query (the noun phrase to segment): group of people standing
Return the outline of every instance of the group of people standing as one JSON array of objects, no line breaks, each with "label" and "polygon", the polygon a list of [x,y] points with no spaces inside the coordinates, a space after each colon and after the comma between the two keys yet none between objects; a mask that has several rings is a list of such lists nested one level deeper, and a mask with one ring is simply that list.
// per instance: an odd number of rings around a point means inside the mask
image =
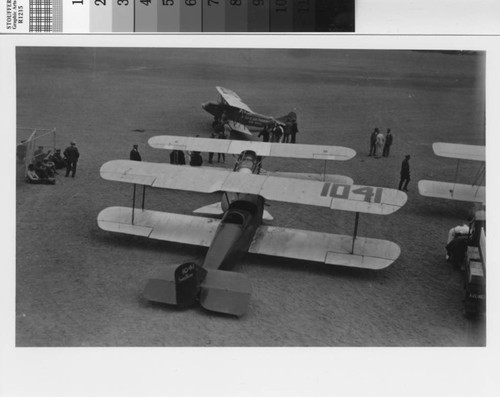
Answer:
[{"label": "group of people standing", "polygon": [[[370,145],[369,156],[373,156],[377,159],[381,157],[389,157],[391,147],[393,143],[393,136],[389,127],[385,135],[376,127],[370,135]],[[410,181],[410,168],[409,161],[411,157],[408,153],[402,162],[401,166],[400,175],[400,181],[398,187],[399,190],[408,191],[408,185]]]},{"label": "group of people standing", "polygon": [[385,135],[381,132],[376,127],[372,133],[371,132],[370,139],[370,147],[369,156],[373,156],[376,158],[384,157],[388,157],[390,153],[390,149],[393,142],[393,136],[390,129],[388,129]]},{"label": "group of people standing", "polygon": [[272,122],[265,125],[258,135],[259,139],[261,136],[264,142],[271,142],[292,143],[296,143],[296,135],[299,131],[298,130],[298,126],[296,120],[291,120],[284,123],[284,125],[277,122]]},{"label": "group of people standing", "polygon": [[[228,139],[231,133],[231,129],[225,117],[221,118],[222,119],[215,118],[212,124],[213,132],[212,130],[211,137],[213,139]],[[225,153],[217,153],[217,162],[225,163]],[[208,163],[212,165],[213,161],[214,153],[209,151],[209,156]]]},{"label": "group of people standing", "polygon": [[[169,155],[170,159],[170,163],[176,165],[186,165],[186,156],[182,150],[172,150]],[[200,152],[194,151],[189,153],[188,154],[190,158],[190,166],[202,166],[203,160]],[[142,157],[139,152],[138,148],[138,144],[134,144],[132,149],[129,155],[129,159],[133,161],[142,161]]]}]

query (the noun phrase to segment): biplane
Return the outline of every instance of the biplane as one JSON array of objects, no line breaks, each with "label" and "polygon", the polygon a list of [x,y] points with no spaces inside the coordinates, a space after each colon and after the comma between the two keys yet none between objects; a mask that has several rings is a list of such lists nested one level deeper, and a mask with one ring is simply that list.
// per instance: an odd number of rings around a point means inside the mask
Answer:
[{"label": "biplane", "polygon": [[[98,216],[98,225],[103,230],[186,244],[198,245],[209,248],[202,264],[190,262],[165,267],[163,274],[149,280],[144,290],[144,297],[149,300],[185,308],[198,302],[207,310],[238,316],[246,312],[251,292],[251,285],[247,276],[229,270],[248,253],[282,257],[314,262],[367,269],[383,269],[399,258],[400,250],[398,245],[389,241],[357,236],[359,213],[386,215],[395,212],[408,200],[406,194],[398,190],[336,182],[260,174],[262,157],[274,156],[329,160],[347,160],[356,154],[352,149],[332,146],[303,145],[166,136],[159,136],[150,138],[149,143],[154,148],[232,153],[239,155],[233,169],[210,167],[195,167],[121,160],[115,160],[105,163],[100,170],[101,177],[108,180],[134,184],[134,203],[132,208],[112,207],[102,210]],[[273,226],[264,223],[264,206],[268,200],[322,207],[355,213],[354,235],[341,235]],[[145,188],[149,187],[207,193],[221,192],[222,198],[222,214],[220,218],[169,213],[144,209]],[[135,207],[136,185],[142,185],[144,190],[141,209]]]},{"label": "biplane", "polygon": [[485,187],[481,185],[485,177],[485,146],[447,143],[438,142],[432,145],[434,153],[438,156],[457,159],[457,165],[455,175],[456,180],[459,170],[460,160],[466,160],[477,161],[482,163],[470,184],[465,184],[453,182],[446,182],[426,180],[419,180],[418,185],[419,193],[424,196],[447,199],[481,203],[485,203]]},{"label": "biplane", "polygon": [[234,91],[218,86],[216,88],[220,96],[219,102],[208,102],[202,104],[202,108],[206,111],[211,114],[217,119],[221,120],[222,118],[226,119],[232,131],[239,135],[239,138],[251,140],[253,137],[251,132],[248,127],[262,128],[267,125],[275,122],[284,126],[286,122],[291,122],[296,121],[297,117],[295,112],[291,112],[283,117],[275,118],[253,112],[241,99]]}]

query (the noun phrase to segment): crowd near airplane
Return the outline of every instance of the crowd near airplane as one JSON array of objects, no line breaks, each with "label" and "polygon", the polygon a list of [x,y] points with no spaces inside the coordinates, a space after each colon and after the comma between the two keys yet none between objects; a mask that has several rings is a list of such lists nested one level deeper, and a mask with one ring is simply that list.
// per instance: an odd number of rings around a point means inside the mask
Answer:
[{"label": "crowd near airplane", "polygon": [[253,139],[253,136],[248,127],[262,128],[267,125],[277,123],[285,126],[286,122],[296,121],[297,117],[295,112],[291,112],[284,116],[277,118],[256,113],[251,110],[234,91],[218,86],[216,88],[220,95],[220,102],[209,102],[201,104],[203,109],[214,116],[215,119],[227,121],[234,135],[241,139]]}]

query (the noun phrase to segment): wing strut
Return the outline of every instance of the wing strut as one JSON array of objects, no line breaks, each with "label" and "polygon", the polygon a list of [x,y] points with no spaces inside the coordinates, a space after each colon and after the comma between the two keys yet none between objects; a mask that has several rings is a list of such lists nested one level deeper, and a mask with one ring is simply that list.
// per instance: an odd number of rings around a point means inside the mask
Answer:
[{"label": "wing strut", "polygon": [[354,247],[355,241],[357,234],[358,225],[359,217],[359,212],[356,212],[355,221],[355,225],[353,237],[352,242],[352,247],[351,252],[353,255],[354,251]]},{"label": "wing strut", "polygon": [[133,195],[132,212],[132,216],[131,223],[134,224],[135,206],[136,188],[136,184],[133,184]]},{"label": "wing strut", "polygon": [[453,197],[454,192],[456,183],[457,181],[457,177],[459,169],[460,162],[460,158],[459,160],[458,158],[457,165],[455,173],[454,182],[453,188],[450,193],[451,193],[451,197]]},{"label": "wing strut", "polygon": [[[136,193],[136,184],[134,184],[133,187],[133,196],[132,211],[132,215],[131,224],[134,224],[135,211]],[[142,200],[141,208],[144,212],[145,206],[145,197],[146,185],[143,185]]]}]

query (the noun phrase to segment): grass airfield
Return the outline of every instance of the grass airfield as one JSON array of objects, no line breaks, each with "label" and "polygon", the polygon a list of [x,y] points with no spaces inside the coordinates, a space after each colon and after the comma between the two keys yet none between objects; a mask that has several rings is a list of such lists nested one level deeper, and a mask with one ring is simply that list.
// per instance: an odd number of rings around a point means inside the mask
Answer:
[{"label": "grass airfield", "polygon": [[[293,50],[69,48],[21,47],[17,48],[17,126],[56,127],[58,145],[62,150],[75,139],[81,153],[76,178],[65,178],[62,171],[55,186],[25,185],[21,167],[17,167],[16,206],[16,346],[29,346],[475,346],[486,346],[485,319],[468,320],[462,315],[463,275],[444,260],[448,228],[464,223],[473,212],[472,204],[421,197],[417,190],[418,179],[455,180],[456,161],[435,156],[430,145],[437,141],[485,145],[484,55],[435,52],[350,50]],[[294,109],[298,116],[298,142],[351,147],[358,155],[348,162],[329,162],[327,172],[351,176],[357,184],[397,188],[400,166],[405,154],[411,154],[411,179],[407,204],[392,216],[361,215],[357,235],[394,241],[401,247],[401,256],[391,267],[377,272],[320,265],[314,263],[250,255],[232,269],[250,277],[253,290],[248,313],[239,319],[208,312],[199,307],[185,311],[144,301],[142,287],[166,265],[202,259],[206,249],[108,233],[97,228],[96,215],[107,206],[132,204],[132,186],[101,180],[98,168],[107,160],[125,158],[136,142],[145,161],[168,162],[168,152],[147,147],[147,139],[160,134],[210,136],[212,117],[201,109],[201,103],[216,99],[217,84],[235,90],[253,111],[278,117]],[[267,209],[275,218],[274,225],[316,231],[351,234],[354,228],[354,214],[272,201]],[[194,209],[218,201],[218,196],[148,189],[146,197],[146,208],[188,214]],[[368,158],[369,136],[374,127],[393,130],[394,142],[389,159]],[[264,159],[264,169],[322,173],[324,162],[278,159]],[[457,182],[471,183],[479,165],[463,161]],[[226,164],[217,166],[233,167],[234,160],[226,155]]]}]

